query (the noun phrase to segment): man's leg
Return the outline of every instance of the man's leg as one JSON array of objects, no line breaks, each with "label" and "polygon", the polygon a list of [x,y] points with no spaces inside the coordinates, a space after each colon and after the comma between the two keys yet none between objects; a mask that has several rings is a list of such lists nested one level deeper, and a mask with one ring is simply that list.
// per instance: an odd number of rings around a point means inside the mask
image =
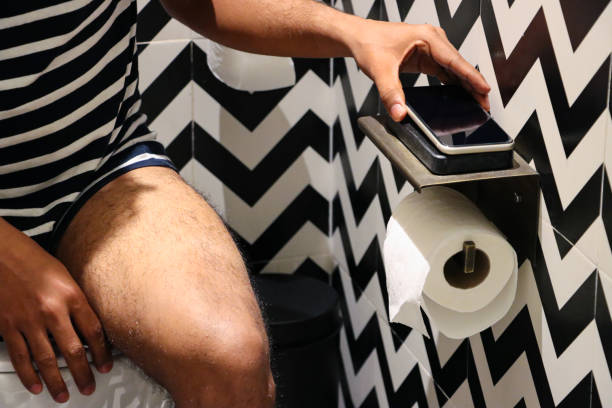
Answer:
[{"label": "man's leg", "polygon": [[211,207],[173,171],[159,167],[147,167],[129,172],[108,184],[89,200],[71,223],[60,243],[57,256],[74,276],[98,315],[111,342],[171,393],[178,407],[241,408],[273,407],[274,387],[269,366],[268,344],[262,319],[241,257],[223,223]]}]

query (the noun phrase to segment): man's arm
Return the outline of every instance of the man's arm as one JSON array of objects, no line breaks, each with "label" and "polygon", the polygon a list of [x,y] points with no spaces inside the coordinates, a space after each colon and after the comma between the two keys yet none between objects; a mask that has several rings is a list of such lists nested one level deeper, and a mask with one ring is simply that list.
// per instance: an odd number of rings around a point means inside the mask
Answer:
[{"label": "man's arm", "polygon": [[373,21],[346,14],[313,0],[161,0],[165,7],[171,15],[201,34],[215,41],[233,48],[254,53],[285,56],[325,58],[332,57],[353,56],[364,73],[374,80],[384,104],[395,120],[400,120],[406,115],[405,102],[398,72],[421,72],[439,77],[443,82],[461,83],[488,111],[489,105],[487,94],[490,89],[482,75],[463,59],[447,39],[442,29],[428,25],[414,25]]}]

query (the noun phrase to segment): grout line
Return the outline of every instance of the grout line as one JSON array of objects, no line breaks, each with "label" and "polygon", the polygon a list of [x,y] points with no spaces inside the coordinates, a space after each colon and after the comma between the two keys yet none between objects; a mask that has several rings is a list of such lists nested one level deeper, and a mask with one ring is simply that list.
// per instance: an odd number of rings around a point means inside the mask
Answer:
[{"label": "grout line", "polygon": [[[195,125],[194,127],[195,119],[195,98],[194,75],[194,62],[193,53],[194,41],[190,41],[190,76],[191,98],[191,154],[192,162],[196,160],[195,159]],[[192,165],[192,181],[195,185],[195,168],[193,162]]]},{"label": "grout line", "polygon": [[[544,219],[540,219],[541,222],[545,223],[552,228],[553,232],[558,235],[570,244],[571,247],[577,251],[590,263],[597,268],[598,267],[598,263],[581,250],[579,246],[571,241],[560,232],[548,221]],[[538,235],[538,240],[540,240],[540,238]]]},{"label": "grout line", "polygon": [[[604,153],[602,167],[602,174],[600,196],[600,217],[603,217],[603,200],[605,179],[607,176],[606,162],[607,154],[607,149],[612,147],[608,142],[608,134],[611,130],[609,125],[611,121],[607,120],[606,123],[604,139],[604,146],[603,151]],[[606,111],[603,115],[609,115],[610,109],[610,99],[612,87],[612,54],[609,58],[609,68]],[[593,305],[593,318],[596,319],[597,307],[597,297],[601,271],[598,264],[596,264],[597,269],[596,274],[595,289]],[[590,407],[592,408],[593,382],[594,380],[592,373],[591,377],[590,398]]]},{"label": "grout line", "polygon": [[283,257],[276,259],[272,259],[252,260],[248,262],[251,263],[258,264],[265,263],[267,264],[272,263],[277,263],[285,261],[289,261],[302,259],[306,259],[310,258],[314,263],[314,259],[326,259],[335,260],[335,257],[330,253],[320,252],[322,253],[309,254],[299,255],[293,256]]},{"label": "grout line", "polygon": [[[333,190],[332,199],[328,203],[328,246],[333,254],[333,242],[332,238],[333,230],[333,205],[336,189],[336,184],[334,175],[333,160],[333,136],[334,120],[329,128],[328,137],[328,147],[329,151],[328,156],[328,160],[330,164],[330,174],[332,181],[332,192]],[[330,89],[333,89],[333,68],[334,58],[329,58],[329,80],[328,85]],[[336,110],[335,91],[332,98],[334,98],[333,109]],[[333,116],[337,116],[336,111]]]},{"label": "grout line", "polygon": [[140,42],[136,42],[137,45],[146,45],[159,43],[158,44],[176,43],[183,42],[187,42],[193,40],[190,38],[180,38],[178,39],[157,40],[156,40]]},{"label": "grout line", "polygon": [[[597,298],[599,282],[600,276],[599,278],[600,271],[598,268],[596,271],[595,290],[593,304],[593,323],[597,324],[596,323],[597,302]],[[591,373],[591,382],[590,386],[589,403],[589,407],[592,408],[592,404],[593,386],[594,376],[592,371]]]},{"label": "grout line", "polygon": [[573,242],[568,238],[561,232],[550,222],[544,219],[541,219],[542,222],[544,222],[553,229],[554,232],[560,236],[572,246],[576,246],[577,244]]},{"label": "grout line", "polygon": [[[607,120],[604,132],[604,143],[603,152],[604,152],[602,168],[602,175],[600,197],[600,217],[604,216],[603,215],[603,202],[605,178],[607,177],[606,158],[607,160],[607,149],[612,149],[612,144],[609,143],[610,136],[608,137],[612,129],[610,126],[610,120]],[[604,112],[604,115],[610,115],[610,100],[612,88],[612,54],[609,58],[609,76],[607,94],[607,101],[606,112]]]},{"label": "grout line", "polygon": [[[421,368],[430,376],[431,380],[447,399],[447,401],[444,405],[449,402],[450,398],[441,386],[436,382],[432,373],[426,369],[409,347],[405,343],[405,341],[401,341],[400,347],[405,347],[406,350],[415,361],[417,368]],[[360,299],[363,298],[369,305],[378,319],[380,312],[376,306],[371,302],[364,289],[357,285],[349,273],[345,271],[342,267],[338,267],[339,273],[345,273],[353,285],[358,288],[361,293]],[[383,315],[381,320],[384,322],[392,335],[401,340],[398,334],[393,329],[390,324],[386,315]],[[428,362],[429,364],[429,356],[427,356]],[[455,408],[452,404],[451,408]],[[379,271],[375,272],[379,274]],[[422,333],[420,337],[423,337]]]},{"label": "grout line", "polygon": [[592,403],[593,397],[593,391],[594,375],[592,371],[591,373],[590,384],[589,403],[589,407],[592,408],[593,406],[593,401]]}]

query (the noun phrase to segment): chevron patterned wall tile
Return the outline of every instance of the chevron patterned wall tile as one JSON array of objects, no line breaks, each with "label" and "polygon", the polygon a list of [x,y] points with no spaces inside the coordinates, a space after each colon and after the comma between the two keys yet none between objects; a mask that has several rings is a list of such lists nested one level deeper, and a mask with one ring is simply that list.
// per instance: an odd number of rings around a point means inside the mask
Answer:
[{"label": "chevron patterned wall tile", "polygon": [[327,237],[329,228],[329,205],[333,191],[329,161],[329,127],[334,116],[334,107],[329,86],[329,60],[289,60],[294,66],[296,81],[295,85],[267,91],[249,92],[237,90],[219,80],[208,67],[207,60],[208,40],[195,40],[193,50],[195,183],[219,209],[239,240],[254,272],[292,272],[299,269],[320,275],[321,270],[331,272],[334,264]]},{"label": "chevron patterned wall tile", "polygon": [[[609,27],[612,11],[611,7],[601,8],[601,1],[590,3],[588,7],[574,7],[572,2],[562,2],[562,6],[536,2],[517,2],[510,8],[502,1],[482,1],[482,23],[489,54],[493,56],[489,61],[483,60],[481,71],[499,86],[493,93],[494,105],[493,113],[514,137],[519,151],[534,162],[535,166],[542,175],[543,200],[549,220],[556,229],[573,244],[577,244],[592,260],[596,261],[594,240],[604,239],[601,233],[597,238],[589,229],[599,222],[602,169],[605,140],[607,93],[612,42]],[[580,37],[570,29],[576,18],[592,27]],[[523,24],[523,36],[516,38],[517,21]],[[589,232],[584,242],[579,242],[585,232]]]},{"label": "chevron patterned wall tile", "polygon": [[[379,313],[376,306],[370,302],[369,296],[363,296],[354,290],[355,286],[347,272],[337,268],[332,276],[332,283],[341,296],[341,307],[345,317],[340,343],[344,376],[341,380],[342,406],[349,407],[377,406],[382,407],[420,406],[427,407],[439,407],[438,395],[443,393],[433,382],[428,367],[419,363],[416,356],[403,344],[397,340],[395,333],[391,330],[385,315]],[[374,291],[377,283],[372,283]]]},{"label": "chevron patterned wall tile", "polygon": [[328,241],[330,202],[334,192],[329,161],[329,134],[335,108],[329,88],[330,60],[292,59],[296,81],[294,86],[271,91],[250,93],[235,90],[218,80],[206,64],[207,41],[167,15],[158,0],[138,0],[139,19],[137,32],[140,67],[140,89],[143,95],[143,111],[149,116],[149,122],[188,182],[204,195],[225,218],[255,272],[297,272],[326,279],[334,264]]},{"label": "chevron patterned wall tile", "polygon": [[[606,360],[609,368],[612,361],[612,347],[610,347],[612,340],[612,280],[609,275],[600,271],[598,277],[596,304],[595,315],[598,330]],[[594,376],[594,385],[598,390],[602,390],[606,386],[610,387],[605,381],[605,376],[602,375],[598,378]],[[603,406],[609,405],[610,397],[609,388],[607,394],[599,397]],[[605,371],[605,367],[602,367],[601,371]],[[603,365],[603,361],[599,364]],[[601,380],[603,377],[604,381]]]},{"label": "chevron patterned wall tile", "polygon": [[[477,406],[484,407],[515,406],[523,401],[528,407],[587,406],[591,393],[591,383],[596,384],[593,393],[594,402],[612,401],[610,375],[609,340],[610,317],[602,288],[598,294],[598,311],[601,317],[595,319],[594,301],[596,286],[596,268],[577,247],[573,247],[562,257],[557,241],[561,239],[549,223],[543,222],[538,260],[534,269],[528,261],[522,265],[520,273],[519,294],[512,309],[504,319],[490,329],[463,342],[447,341],[432,328],[433,341],[426,339],[403,327],[393,325],[394,337],[397,343],[405,345],[432,374],[440,389],[437,400],[457,406]],[[371,255],[365,254],[359,264],[340,258],[338,263],[348,265],[352,270],[351,275],[363,279],[362,265],[371,265],[370,282],[352,282],[351,289],[381,313],[386,316],[384,273],[380,264],[372,266]],[[337,238],[350,254],[351,242],[338,216],[333,222],[338,229]],[[339,198],[334,215],[341,214]],[[396,180],[392,178],[383,183],[395,186]]]},{"label": "chevron patterned wall tile", "polygon": [[[611,149],[606,149],[606,127],[611,128],[607,99],[610,63],[609,23],[612,11],[608,1],[594,0],[589,2],[529,0],[338,0],[335,6],[352,13],[376,19],[443,25],[451,41],[473,65],[477,65],[492,86],[491,101],[493,115],[515,139],[519,150],[542,174],[542,206],[537,260],[521,264],[518,295],[508,315],[490,329],[463,341],[448,340],[429,324],[430,340],[402,325],[388,324],[384,270],[380,255],[387,221],[394,207],[413,189],[356,127],[356,117],[380,110],[376,90],[351,59],[334,59],[331,76],[329,61],[293,59],[297,84],[277,90],[251,93],[234,90],[218,80],[207,67],[207,40],[187,41],[197,36],[169,20],[156,0],[139,2],[139,55],[144,112],[186,178],[211,201],[224,216],[256,272],[295,272],[324,278],[334,269],[333,284],[341,292],[346,325],[341,338],[343,371],[341,407],[604,407],[612,405],[611,354],[612,255],[610,250],[612,193],[609,174]],[[434,84],[436,79],[409,73],[401,78],[405,86]]]},{"label": "chevron patterned wall tile", "polygon": [[149,127],[157,133],[157,138],[165,147],[169,156],[180,170],[184,178],[189,182],[193,181],[191,169],[188,165],[192,157],[192,101],[193,87],[191,81],[191,68],[190,64],[191,42],[186,40],[173,42],[158,42],[138,45],[138,58],[140,78],[139,85],[139,90],[142,96],[142,111],[146,114]]},{"label": "chevron patterned wall tile", "polygon": [[[609,233],[609,177],[603,178],[606,129],[610,121],[608,99],[611,7],[607,1],[580,3],[572,1],[482,0],[393,1],[343,0],[336,7],[360,15],[389,20],[442,25],[451,41],[472,64],[477,65],[492,86],[491,99],[492,113],[516,141],[518,150],[543,174],[539,250],[534,265],[526,259],[520,267],[518,296],[508,315],[490,329],[462,341],[449,341],[430,326],[430,340],[401,325],[390,325],[396,347],[407,349],[436,382],[435,400],[419,401],[418,406],[492,407],[612,407],[610,291],[610,276],[602,270],[611,264]],[[352,60],[334,60],[334,89],[338,103],[338,119],[333,128],[333,166],[338,190],[333,203],[333,250],[340,266],[351,278],[342,283],[346,314],[361,327],[366,327],[363,305],[368,304],[381,316],[386,316],[387,299],[384,272],[380,256],[387,221],[393,209],[412,189],[356,127],[356,117],[380,110],[372,82],[360,73]],[[380,401],[382,387],[375,376],[368,379],[353,362],[345,365],[344,398],[357,406],[412,406],[422,391],[398,398],[386,388],[387,401]],[[376,354],[378,366],[368,368],[390,378],[392,354],[383,362],[376,344],[363,342],[355,349],[347,339],[348,349],[361,361]],[[433,84],[437,81],[422,75],[403,75],[404,86]],[[347,398],[347,393],[365,395],[362,399]],[[369,337],[383,336],[382,324],[377,327],[380,332]]]},{"label": "chevron patterned wall tile", "polygon": [[608,277],[612,278],[612,115],[610,115],[610,106],[609,104],[606,146],[606,152],[604,176],[603,181],[601,217],[601,224],[600,235],[602,238],[599,242],[599,249],[597,259],[597,263],[602,272],[606,273]]},{"label": "chevron patterned wall tile", "polygon": [[[540,229],[540,241],[534,267],[527,261],[522,266],[519,273],[519,286],[514,304],[506,316],[490,329],[470,339],[486,406],[502,406],[501,401],[510,406],[522,398],[528,406],[589,406],[591,391],[590,384],[593,377],[606,386],[611,383],[609,370],[604,351],[605,339],[598,334],[594,306],[597,276],[596,267],[574,246],[562,257],[558,248],[556,233],[550,225],[543,223]],[[593,397],[605,401],[612,397],[607,388],[592,388]],[[481,364],[483,357],[488,363],[488,367]]]},{"label": "chevron patterned wall tile", "polygon": [[188,39],[201,38],[199,34],[169,16],[161,4],[159,0],[137,0],[138,19],[137,32],[137,42],[144,42]]}]

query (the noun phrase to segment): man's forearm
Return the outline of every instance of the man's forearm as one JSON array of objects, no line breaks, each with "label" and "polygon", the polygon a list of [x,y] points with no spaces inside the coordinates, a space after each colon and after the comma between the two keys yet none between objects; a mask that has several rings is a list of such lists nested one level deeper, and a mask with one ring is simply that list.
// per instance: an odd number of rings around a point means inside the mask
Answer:
[{"label": "man's forearm", "polygon": [[414,25],[373,21],[346,14],[313,0],[161,0],[171,15],[212,40],[233,48],[254,53],[284,56],[325,58],[347,56],[353,57],[362,71],[374,81],[382,101],[393,119],[398,121],[404,118],[407,111],[399,72],[419,72],[436,76],[444,83],[458,83],[464,86],[485,109],[491,108],[487,96],[490,88],[483,76],[457,52],[441,28],[428,25]]},{"label": "man's forearm", "polygon": [[346,14],[313,0],[162,0],[165,7],[171,15],[201,34],[215,41],[234,48],[254,53],[284,56],[311,57],[321,57],[350,56],[349,42],[356,36],[363,19],[355,16]]}]

